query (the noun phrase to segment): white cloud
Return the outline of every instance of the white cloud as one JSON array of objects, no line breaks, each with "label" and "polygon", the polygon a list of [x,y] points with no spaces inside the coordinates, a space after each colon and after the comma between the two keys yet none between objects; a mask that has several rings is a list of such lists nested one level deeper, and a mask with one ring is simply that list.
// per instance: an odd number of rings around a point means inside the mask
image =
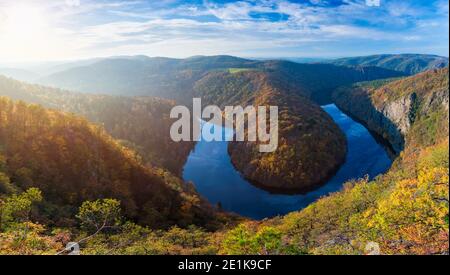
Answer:
[{"label": "white cloud", "polygon": [[81,3],[80,0],[65,0],[66,5],[70,7],[76,7],[80,6]]},{"label": "white cloud", "polygon": [[[269,52],[271,48],[280,52],[285,48],[323,48],[334,43],[345,42],[355,40],[367,43],[383,41],[394,44],[398,41],[426,41],[438,31],[448,31],[448,23],[442,23],[448,16],[448,5],[443,1],[438,2],[434,11],[422,11],[411,5],[398,0],[392,0],[376,8],[366,6],[364,0],[352,1],[348,0],[346,5],[327,7],[324,1],[310,1],[316,5],[270,0],[260,0],[244,1],[219,5],[206,1],[202,7],[186,4],[171,8],[163,7],[159,8],[145,7],[134,9],[134,5],[141,5],[143,1],[118,1],[68,0],[61,3],[48,0],[36,0],[46,9],[45,16],[48,23],[41,40],[29,45],[23,45],[19,48],[0,33],[0,38],[7,42],[0,43],[0,58],[19,58],[52,59],[90,57],[98,55],[135,54],[164,55],[180,57],[199,54],[211,54],[249,52]],[[251,18],[252,13],[277,13],[286,15],[283,20],[275,21]],[[87,16],[91,15],[92,21],[86,22],[76,20],[80,15]],[[438,15],[430,19],[419,19],[425,12]],[[2,0],[0,0],[0,23],[2,19]],[[213,17],[217,20],[204,19]],[[442,8],[447,8],[443,13]]]}]

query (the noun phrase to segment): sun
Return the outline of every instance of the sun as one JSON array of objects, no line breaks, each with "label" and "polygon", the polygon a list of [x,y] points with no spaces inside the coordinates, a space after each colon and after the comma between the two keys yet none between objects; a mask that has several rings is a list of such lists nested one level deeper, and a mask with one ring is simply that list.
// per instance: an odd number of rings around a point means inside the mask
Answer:
[{"label": "sun", "polygon": [[62,56],[66,56],[71,48],[71,37],[67,36],[68,32],[58,26],[58,19],[61,14],[56,13],[57,9],[53,6],[37,4],[43,2],[34,0],[30,1],[11,1],[6,5],[0,5],[0,55],[3,62],[7,60],[15,62],[23,62],[38,61],[52,59],[58,59]]},{"label": "sun", "polygon": [[46,24],[44,15],[41,10],[37,7],[30,5],[20,4],[6,8],[5,13],[6,18],[4,19],[4,23],[2,29],[7,38],[13,40],[17,42],[23,41],[23,42],[35,39],[35,38],[40,36],[42,33]]}]

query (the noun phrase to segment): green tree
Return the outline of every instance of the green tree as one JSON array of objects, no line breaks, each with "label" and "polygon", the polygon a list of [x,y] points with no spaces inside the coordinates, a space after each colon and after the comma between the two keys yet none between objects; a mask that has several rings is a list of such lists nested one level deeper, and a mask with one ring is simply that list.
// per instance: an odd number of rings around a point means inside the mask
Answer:
[{"label": "green tree", "polygon": [[10,194],[14,192],[15,190],[14,186],[10,181],[10,179],[6,173],[5,174],[6,168],[6,158],[2,155],[0,153],[0,194]]},{"label": "green tree", "polygon": [[223,253],[233,255],[246,254],[256,254],[253,246],[252,237],[252,233],[248,226],[244,224],[240,224],[235,228],[227,233],[223,242]]},{"label": "green tree", "polygon": [[30,220],[30,214],[32,207],[34,203],[42,201],[42,195],[40,190],[36,188],[30,188],[25,192],[19,195],[13,195],[5,200],[5,202],[0,207],[0,230],[6,230],[14,228],[17,229],[17,226],[26,222]]},{"label": "green tree", "polygon": [[113,199],[101,199],[94,201],[89,201],[83,202],[82,206],[79,208],[79,212],[76,218],[80,219],[82,227],[94,233],[95,234],[106,228],[111,228],[119,226],[121,222],[121,214],[120,201]]},{"label": "green tree", "polygon": [[281,240],[282,234],[278,229],[271,227],[265,226],[260,229],[257,233],[254,238],[254,242],[259,251],[259,254],[279,254],[282,244]]}]

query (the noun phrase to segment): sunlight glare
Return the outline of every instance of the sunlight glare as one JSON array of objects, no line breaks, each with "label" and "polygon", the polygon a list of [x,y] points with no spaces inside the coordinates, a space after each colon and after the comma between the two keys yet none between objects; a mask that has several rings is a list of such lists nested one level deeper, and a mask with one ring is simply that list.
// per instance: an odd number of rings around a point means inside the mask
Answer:
[{"label": "sunlight glare", "polygon": [[16,43],[22,43],[30,41],[41,35],[44,29],[45,25],[45,20],[43,15],[40,10],[36,7],[29,5],[25,5],[16,5],[6,9],[6,21],[3,27],[3,31],[7,39],[10,39]]}]

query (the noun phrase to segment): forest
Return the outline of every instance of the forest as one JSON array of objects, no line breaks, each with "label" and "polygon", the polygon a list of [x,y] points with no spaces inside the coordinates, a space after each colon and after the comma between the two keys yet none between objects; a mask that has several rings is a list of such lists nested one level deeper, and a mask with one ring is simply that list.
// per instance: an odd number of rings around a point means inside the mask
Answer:
[{"label": "forest", "polygon": [[[50,266],[65,259],[93,260],[99,269],[125,267],[128,273],[137,264],[123,265],[121,261],[111,261],[104,265],[90,255],[162,255],[171,257],[126,257],[145,261],[145,272],[157,270],[180,272],[277,272],[280,267],[304,273],[304,262],[318,271],[329,267],[334,273],[340,267],[361,273],[371,271],[405,273],[420,266],[430,273],[444,264],[402,263],[400,257],[365,257],[371,255],[449,255],[449,0],[93,0],[0,0],[0,257],[1,273],[15,255],[25,256],[10,274],[23,267],[44,267],[41,260],[58,258]],[[347,265],[338,257],[308,257],[312,255],[361,255]],[[66,264],[60,272],[80,270],[79,265]],[[393,261],[389,266],[377,263],[380,258]],[[38,264],[28,264],[36,257]]]},{"label": "forest", "polygon": [[[280,150],[275,154],[259,155],[254,149],[256,144],[232,143],[228,148],[234,165],[249,177],[269,187],[291,188],[301,182],[307,188],[317,184],[342,161],[345,154],[345,139],[335,124],[317,105],[328,100],[356,117],[369,128],[392,142],[402,141],[392,167],[384,174],[374,179],[356,179],[345,183],[342,190],[320,199],[302,210],[258,221],[223,211],[219,205],[213,206],[198,194],[193,183],[185,182],[180,178],[182,166],[194,144],[173,144],[164,133],[170,126],[169,111],[176,101],[142,96],[134,97],[84,94],[29,84],[1,77],[0,84],[0,128],[0,254],[56,254],[62,252],[69,241],[79,241],[83,254],[231,254],[297,254],[367,254],[367,243],[377,242],[383,254],[442,254],[448,252],[448,161],[448,68],[431,70],[407,78],[398,73],[363,75],[375,69],[345,68],[343,73],[354,70],[359,77],[348,79],[338,77],[337,71],[325,70],[331,75],[320,80],[303,73],[304,68],[340,68],[333,65],[300,65],[282,62],[269,62],[255,70],[248,70],[248,64],[238,71],[235,62],[217,65],[217,58],[206,63],[210,71],[191,83],[190,89],[177,99],[198,94],[207,103],[271,105],[280,105]],[[375,116],[382,112],[398,129],[398,135],[389,132],[390,128],[377,128]],[[408,105],[407,111],[398,117],[387,111],[391,105],[400,103]],[[370,106],[363,110],[350,106]],[[341,80],[332,84],[332,77],[337,77]],[[216,70],[228,66],[233,70]],[[184,78],[177,85],[185,85]]]}]

